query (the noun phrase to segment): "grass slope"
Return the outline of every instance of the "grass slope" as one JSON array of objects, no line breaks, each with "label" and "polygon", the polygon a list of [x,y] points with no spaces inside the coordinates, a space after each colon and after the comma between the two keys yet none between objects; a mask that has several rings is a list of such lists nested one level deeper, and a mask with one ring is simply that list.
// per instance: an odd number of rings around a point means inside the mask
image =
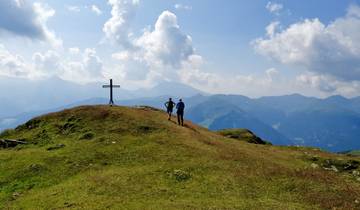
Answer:
[{"label": "grass slope", "polygon": [[351,155],[356,156],[360,156],[360,150],[354,150],[352,151],[344,152],[343,154]]},{"label": "grass slope", "polygon": [[271,143],[264,140],[260,138],[250,131],[251,130],[246,129],[224,129],[216,132],[220,134],[221,135],[229,138],[241,140],[250,143],[257,144],[272,145]]},{"label": "grass slope", "polygon": [[4,132],[0,138],[21,139],[32,143],[9,149],[0,149],[0,209],[135,209],[332,209],[360,209],[360,183],[350,171],[323,170],[322,161],[334,160],[355,162],[359,160],[351,157],[326,153],[310,148],[293,148],[251,144],[222,136],[187,122],[185,127],[177,126],[173,121],[168,121],[164,112],[149,108],[138,108],[95,106],[84,106],[36,118],[14,130]]}]

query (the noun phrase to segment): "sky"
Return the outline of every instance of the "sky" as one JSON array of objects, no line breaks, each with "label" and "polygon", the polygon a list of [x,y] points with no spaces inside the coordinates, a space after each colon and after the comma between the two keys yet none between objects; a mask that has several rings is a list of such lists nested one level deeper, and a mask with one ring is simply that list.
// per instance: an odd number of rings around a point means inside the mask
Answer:
[{"label": "sky", "polygon": [[64,0],[2,0],[0,4],[0,82],[10,79],[41,81],[56,78],[83,85],[95,82],[105,82],[111,77],[125,89],[149,88],[164,81],[182,83],[210,93],[240,94],[252,97],[298,93],[309,96],[326,97],[332,95],[342,95],[346,97],[360,96],[360,0],[304,0],[300,1],[234,0],[221,1],[217,0]]}]

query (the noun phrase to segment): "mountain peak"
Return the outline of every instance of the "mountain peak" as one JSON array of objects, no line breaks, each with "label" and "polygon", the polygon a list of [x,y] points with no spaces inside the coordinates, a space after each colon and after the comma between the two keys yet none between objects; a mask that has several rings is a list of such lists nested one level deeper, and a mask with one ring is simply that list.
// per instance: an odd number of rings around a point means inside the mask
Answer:
[{"label": "mountain peak", "polygon": [[349,100],[350,99],[345,98],[344,96],[338,95],[335,95],[331,96],[325,99],[325,100],[330,101],[338,101],[345,102]]}]

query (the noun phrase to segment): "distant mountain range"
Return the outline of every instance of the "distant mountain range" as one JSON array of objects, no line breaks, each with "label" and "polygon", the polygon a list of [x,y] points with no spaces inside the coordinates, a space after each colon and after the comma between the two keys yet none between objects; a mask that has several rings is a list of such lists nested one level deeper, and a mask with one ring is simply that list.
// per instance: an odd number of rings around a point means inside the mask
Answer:
[{"label": "distant mountain range", "polygon": [[[68,105],[78,101],[82,101],[98,97],[108,97],[109,93],[109,89],[103,89],[101,85],[108,83],[108,81],[104,81],[104,83],[93,83],[84,85],[76,84],[72,82],[65,81],[58,78],[51,78],[46,80],[34,81],[16,78],[11,78],[1,77],[0,90],[0,118],[6,118],[28,112],[41,111],[48,110]],[[206,94],[206,93],[186,85],[180,83],[166,82],[162,82],[154,87],[147,89],[129,90],[122,88],[114,90],[114,97],[118,99],[126,100],[145,97],[155,97],[163,95],[177,95],[183,97],[189,97],[198,94]],[[122,86],[126,87],[126,84],[121,84]]]},{"label": "distant mountain range", "polygon": [[[334,96],[324,99],[320,99],[312,97],[306,97],[298,94],[282,96],[264,97],[253,99],[244,96],[236,95],[206,95],[198,94],[196,90],[190,88],[188,91],[189,95],[193,94],[197,94],[189,97],[183,97],[186,104],[186,118],[194,122],[213,130],[217,130],[229,128],[246,128],[252,131],[262,138],[278,145],[295,145],[319,147],[323,149],[335,152],[360,149],[360,97],[349,99],[339,96]],[[83,104],[103,104],[108,102],[106,98],[93,98],[87,100],[53,109],[35,112],[30,112],[11,117],[0,119],[0,129],[13,127],[37,115]],[[147,105],[159,108],[164,108],[164,102],[171,96],[177,100],[176,95],[180,95],[178,91],[173,94],[164,94],[163,96],[140,98],[117,101],[118,104],[130,106],[137,105]],[[153,93],[157,93],[155,88]]]},{"label": "distant mountain range", "polygon": [[[205,97],[202,103],[190,108],[188,117],[193,120],[212,129],[234,128],[238,127],[251,129],[262,138],[266,139],[276,144],[301,145],[319,147],[331,151],[342,151],[360,148],[360,121],[359,98],[349,99],[339,96],[335,96],[325,99],[319,99],[295,94],[295,95],[264,97],[257,99],[251,99],[243,96],[227,95],[220,95]],[[212,109],[213,118],[208,117],[202,118],[198,115],[203,106],[203,109]],[[206,116],[206,114],[199,114],[202,116]]]},{"label": "distant mountain range", "polygon": [[[343,151],[347,150],[360,149],[360,97],[351,99],[348,99],[341,96],[334,96],[324,99],[303,96],[298,94],[293,95],[266,97],[255,99],[237,95],[220,95],[206,96],[198,95],[184,99],[187,105],[186,116],[187,118],[212,130],[217,130],[229,128],[246,128],[253,131],[262,138],[270,141],[275,144],[286,145],[295,145],[319,147],[331,151]],[[122,104],[127,105],[145,104],[161,108],[167,97],[157,97],[123,101]]]}]

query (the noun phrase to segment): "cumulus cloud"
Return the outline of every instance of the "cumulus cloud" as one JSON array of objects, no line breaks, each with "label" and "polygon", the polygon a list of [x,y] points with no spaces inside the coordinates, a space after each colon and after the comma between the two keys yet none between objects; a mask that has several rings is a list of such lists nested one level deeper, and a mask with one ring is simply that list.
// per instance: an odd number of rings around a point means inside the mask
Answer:
[{"label": "cumulus cloud", "polygon": [[52,77],[57,77],[69,81],[82,84],[101,80],[103,78],[104,68],[102,61],[94,49],[87,48],[82,53],[78,48],[73,48],[79,56],[70,56],[53,50],[49,50],[45,52],[38,52],[34,53],[31,60],[27,61],[22,57],[10,52],[2,45],[0,45],[0,76],[14,77],[18,78],[33,79],[37,80],[40,79],[46,79]]},{"label": "cumulus cloud", "polygon": [[57,68],[55,76],[65,80],[70,81],[81,84],[91,82],[98,81],[103,78],[104,69],[104,65],[102,60],[97,54],[96,50],[91,48],[86,48],[82,53],[78,48],[74,48],[78,56],[69,56],[63,55],[56,57],[51,57],[54,59],[48,59],[49,63],[50,64],[44,65],[47,64],[43,61],[39,63],[46,66],[45,70],[50,71]]},{"label": "cumulus cloud", "polygon": [[156,22],[154,30],[152,31],[147,30],[135,43],[138,47],[141,47],[144,52],[144,58],[150,65],[157,66],[161,65],[166,66],[170,66],[176,69],[180,68],[183,61],[188,59],[192,55],[194,54],[194,49],[192,46],[192,41],[191,37],[185,34],[181,31],[177,21],[176,15],[168,11],[164,11],[158,18]]},{"label": "cumulus cloud", "polygon": [[119,61],[122,72],[126,79],[145,79],[149,82],[155,82],[158,80],[179,80],[180,71],[188,62],[192,62],[191,59],[195,55],[201,58],[201,56],[195,54],[191,37],[183,32],[178,24],[176,15],[168,11],[164,11],[159,16],[153,28],[150,27],[146,28],[141,36],[133,38],[127,47],[123,46],[125,50],[112,54],[112,58]]},{"label": "cumulus cloud", "polygon": [[95,13],[95,14],[99,16],[100,15],[102,15],[102,11],[100,10],[98,6],[94,5],[91,5],[91,11]]},{"label": "cumulus cloud", "polygon": [[24,59],[19,55],[10,53],[4,46],[0,44],[0,75],[4,76],[17,77],[26,77],[28,73]]},{"label": "cumulus cloud", "polygon": [[34,54],[32,60],[33,60],[34,68],[37,72],[47,77],[51,77],[52,76],[61,74],[62,67],[60,55],[57,52],[50,50],[43,54],[38,52]]},{"label": "cumulus cloud", "polygon": [[91,75],[89,76],[93,76],[97,77],[102,75],[103,65],[103,63],[99,56],[98,57],[96,51],[97,50],[88,48],[89,49],[85,49],[83,62],[85,70]]},{"label": "cumulus cloud", "polygon": [[357,96],[360,91],[360,82],[358,81],[354,81],[348,82],[340,80],[332,76],[316,74],[311,72],[307,72],[298,76],[297,75],[296,81],[300,84],[309,86],[320,90],[328,95],[338,94],[350,97]]},{"label": "cumulus cloud", "polygon": [[10,0],[0,1],[0,35],[9,33],[28,38],[38,40],[45,40],[50,42],[53,46],[57,47],[61,47],[62,41],[56,37],[55,33],[49,30],[47,26],[47,20],[51,17],[55,15],[55,10],[42,3],[36,2],[32,4],[28,1]]},{"label": "cumulus cloud", "polygon": [[108,4],[110,4],[112,8],[111,13],[111,18],[104,24],[103,31],[107,39],[114,41],[123,46],[127,47],[131,47],[130,38],[131,34],[130,29],[130,24],[131,20],[135,17],[137,7],[139,3],[139,0],[108,0]]},{"label": "cumulus cloud", "polygon": [[347,15],[337,19],[327,25],[323,23],[318,19],[308,19],[291,25],[287,28],[281,31],[273,30],[269,27],[266,37],[257,39],[253,43],[255,49],[258,53],[281,63],[286,64],[294,65],[302,67],[308,71],[322,75],[326,75],[335,77],[339,80],[348,81],[360,81],[360,18],[359,7],[354,5],[349,8]]},{"label": "cumulus cloud", "polygon": [[270,13],[274,14],[279,15],[282,9],[283,9],[283,5],[281,4],[269,1],[266,6],[266,8]]},{"label": "cumulus cloud", "polygon": [[[203,68],[205,61],[202,56],[197,54],[192,42],[192,38],[183,31],[179,25],[175,14],[169,11],[165,11],[159,15],[154,27],[147,27],[142,35],[129,40],[131,47],[125,47],[120,51],[112,54],[112,59],[116,60],[116,72],[107,70],[106,75],[117,76],[118,80],[123,81],[125,80],[128,85],[133,84],[143,87],[148,87],[161,80],[182,82],[203,90],[216,93],[240,93],[247,93],[254,96],[259,96],[263,94],[273,95],[275,91],[277,94],[288,93],[295,89],[289,88],[284,88],[284,82],[280,82],[278,70],[274,69],[270,69],[260,75],[225,75],[217,73],[204,72]],[[276,84],[273,83],[276,78]]]},{"label": "cumulus cloud", "polygon": [[335,91],[336,91],[337,87],[336,86],[337,81],[333,78],[328,76],[315,74],[311,73],[306,73],[308,74],[302,74],[298,76],[297,76],[296,80],[301,83],[310,85],[310,86],[321,90],[322,91],[331,93]]},{"label": "cumulus cloud", "polygon": [[145,80],[149,79],[150,70],[149,67],[145,61],[138,52],[124,51],[112,54],[112,58],[120,62],[119,63],[118,67],[116,68],[119,69],[121,73],[123,79],[128,80]]},{"label": "cumulus cloud", "polygon": [[104,25],[103,30],[107,39],[115,42],[122,47],[122,51],[112,54],[112,58],[117,61],[117,68],[121,70],[120,74],[126,79],[133,80],[145,80],[149,83],[155,83],[159,80],[179,80],[179,72],[192,55],[195,55],[195,51],[192,45],[192,40],[190,36],[182,32],[178,24],[176,15],[166,10],[160,14],[154,26],[145,28],[142,35],[135,37],[131,32],[130,24],[135,16],[137,8],[139,4],[139,0],[109,0],[108,3],[112,6],[111,17]]},{"label": "cumulus cloud", "polygon": [[278,21],[273,21],[275,22],[271,22],[266,28],[266,30],[267,36],[272,38],[272,36],[273,38],[280,25],[280,22]]}]

